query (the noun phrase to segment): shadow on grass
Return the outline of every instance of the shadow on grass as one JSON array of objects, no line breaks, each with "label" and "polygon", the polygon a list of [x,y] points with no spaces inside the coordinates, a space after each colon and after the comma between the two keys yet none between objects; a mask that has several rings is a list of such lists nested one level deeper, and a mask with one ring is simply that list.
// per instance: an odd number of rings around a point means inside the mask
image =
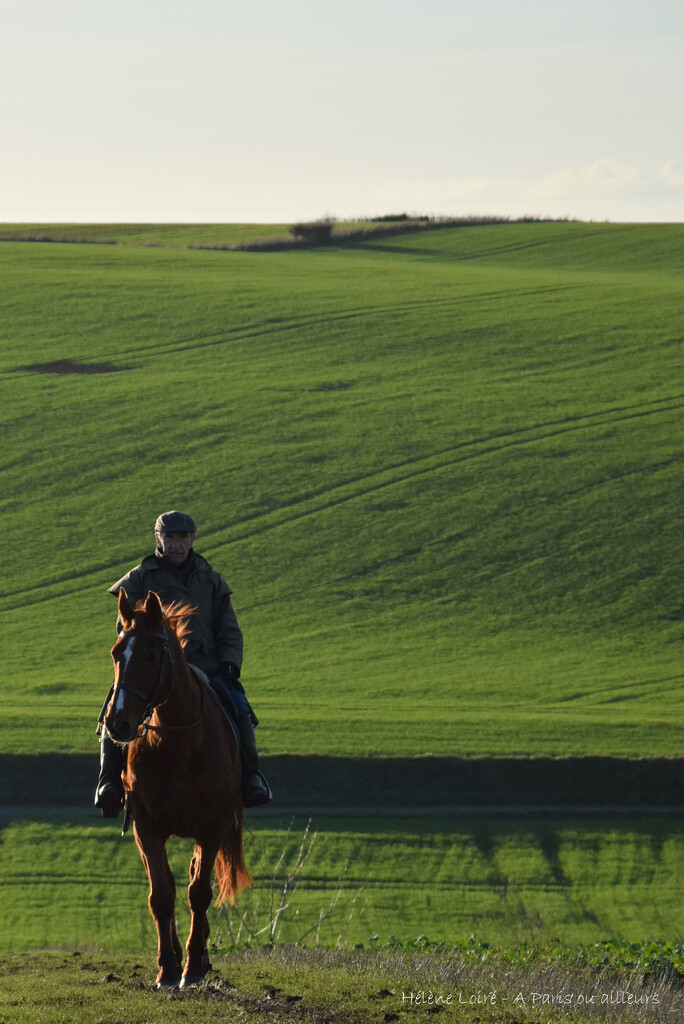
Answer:
[{"label": "shadow on grass", "polygon": [[[274,808],[423,810],[456,808],[555,809],[684,809],[684,758],[616,758],[604,757],[528,758],[386,757],[346,758],[317,755],[275,755],[262,757],[262,766],[275,794]],[[46,753],[32,755],[0,754],[0,806],[91,806],[98,769],[98,750],[91,755]]]}]

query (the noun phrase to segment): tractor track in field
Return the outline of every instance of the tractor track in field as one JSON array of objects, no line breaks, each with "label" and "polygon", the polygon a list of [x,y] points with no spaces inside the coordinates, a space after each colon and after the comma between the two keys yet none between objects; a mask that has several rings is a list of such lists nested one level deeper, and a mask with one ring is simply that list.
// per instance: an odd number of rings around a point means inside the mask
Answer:
[{"label": "tractor track in field", "polygon": [[684,407],[681,395],[640,406],[603,410],[588,415],[540,424],[485,438],[475,438],[442,450],[389,465],[313,494],[305,495],[286,505],[232,525],[230,543],[236,543],[272,529],[291,525],[297,521],[329,510],[340,505],[364,498],[373,493],[414,481],[423,476],[448,470],[461,463],[496,455],[502,452],[548,441],[570,433],[608,428],[630,420],[678,411]]},{"label": "tractor track in field", "polygon": [[[144,360],[148,355],[157,358],[163,355],[173,355],[190,349],[194,352],[200,349],[219,347],[223,345],[290,332],[306,328],[319,327],[324,330],[335,324],[358,319],[370,319],[379,316],[404,316],[407,312],[441,308],[446,311],[452,311],[462,306],[510,297],[531,297],[575,289],[575,284],[553,284],[526,289],[500,289],[469,294],[422,299],[417,298],[405,301],[337,309],[319,313],[311,313],[270,319],[197,335],[190,335],[165,342],[152,342],[140,345],[133,349],[117,350],[116,359],[130,358],[136,364],[126,369],[143,369],[147,365]],[[20,367],[8,367],[3,373],[13,373],[24,368]]]},{"label": "tractor track in field", "polygon": [[[290,502],[231,524],[229,541],[223,543],[236,544],[272,530],[291,526],[299,521],[396,486],[414,482],[424,476],[447,471],[460,464],[497,455],[512,450],[546,442],[572,433],[613,428],[627,421],[678,412],[684,407],[684,394],[677,394],[646,402],[606,409],[573,417],[539,423],[488,436],[471,438],[443,449],[392,463],[315,492],[301,495]],[[0,595],[0,612],[6,609],[6,601],[19,598],[22,605],[38,603],[54,598],[53,588],[76,580],[78,585],[62,591],[60,597],[82,591],[84,579],[103,571],[103,566],[43,582],[38,585]],[[625,475],[658,469],[679,461],[679,456],[652,465],[630,469]],[[220,542],[225,530],[204,534],[204,541],[207,551]]]}]

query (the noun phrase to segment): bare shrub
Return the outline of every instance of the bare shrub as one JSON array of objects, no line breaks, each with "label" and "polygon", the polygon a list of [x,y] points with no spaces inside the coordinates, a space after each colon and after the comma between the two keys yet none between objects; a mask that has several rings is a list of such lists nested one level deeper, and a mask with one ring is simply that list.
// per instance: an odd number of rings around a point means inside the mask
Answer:
[{"label": "bare shrub", "polygon": [[333,218],[323,218],[315,221],[294,223],[290,228],[291,235],[307,244],[314,245],[320,245],[330,242],[333,228],[335,222]]},{"label": "bare shrub", "polygon": [[[311,832],[310,818],[303,832],[295,860],[287,864],[289,843],[292,821],[288,828],[281,853],[272,870],[268,885],[260,892],[255,884],[251,891],[241,896],[241,907],[224,904],[221,910],[221,917],[226,926],[229,943],[232,947],[274,945],[279,941],[284,923],[294,923],[296,918],[303,922],[307,919],[297,906],[295,899],[296,890],[315,844],[317,832]],[[322,925],[335,917],[351,917],[361,890],[343,900],[343,880],[347,865],[342,868],[338,888],[320,909],[316,918],[300,924],[301,930],[294,940],[297,945],[311,935],[318,944]],[[221,941],[217,936],[216,947],[220,947]]]},{"label": "bare shrub", "polygon": [[[447,229],[520,223],[568,222],[568,218],[548,218],[533,216],[514,218],[503,215],[469,215],[453,217],[434,217],[426,215],[392,214],[367,220],[361,226],[343,227],[333,218],[326,218],[316,221],[292,224],[289,237],[262,238],[232,245],[224,244],[199,244],[187,246],[193,249],[208,249],[238,252],[270,252],[324,245],[339,245],[382,238],[412,232],[421,232]],[[337,223],[337,228],[333,234],[333,228]]]}]

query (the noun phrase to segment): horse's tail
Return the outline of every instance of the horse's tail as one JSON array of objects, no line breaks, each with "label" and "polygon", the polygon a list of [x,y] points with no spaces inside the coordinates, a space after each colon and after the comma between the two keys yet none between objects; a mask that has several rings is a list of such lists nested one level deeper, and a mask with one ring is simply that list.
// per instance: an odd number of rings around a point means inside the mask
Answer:
[{"label": "horse's tail", "polygon": [[227,899],[233,905],[237,893],[251,884],[252,880],[245,862],[243,846],[243,813],[242,808],[235,814],[235,820],[216,857],[215,866],[218,885],[218,893],[215,905],[219,908]]}]

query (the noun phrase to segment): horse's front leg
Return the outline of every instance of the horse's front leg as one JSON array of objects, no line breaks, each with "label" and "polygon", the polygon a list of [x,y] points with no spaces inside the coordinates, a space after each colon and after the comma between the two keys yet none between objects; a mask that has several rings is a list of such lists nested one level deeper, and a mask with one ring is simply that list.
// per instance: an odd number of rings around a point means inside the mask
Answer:
[{"label": "horse's front leg", "polygon": [[159,969],[156,981],[157,987],[175,987],[179,984],[182,953],[175,926],[175,880],[168,863],[165,844],[167,839],[158,833],[148,823],[137,821],[134,824],[134,835],[149,879],[150,889],[148,904],[156,925],[158,937],[157,961]]},{"label": "horse's front leg", "polygon": [[204,845],[198,843],[195,848],[190,868],[190,884],[188,890],[188,896],[191,913],[191,928],[186,947],[187,957],[181,987],[197,983],[204,977],[211,966],[207,950],[209,931],[207,912],[212,896],[212,873],[218,847]]}]

